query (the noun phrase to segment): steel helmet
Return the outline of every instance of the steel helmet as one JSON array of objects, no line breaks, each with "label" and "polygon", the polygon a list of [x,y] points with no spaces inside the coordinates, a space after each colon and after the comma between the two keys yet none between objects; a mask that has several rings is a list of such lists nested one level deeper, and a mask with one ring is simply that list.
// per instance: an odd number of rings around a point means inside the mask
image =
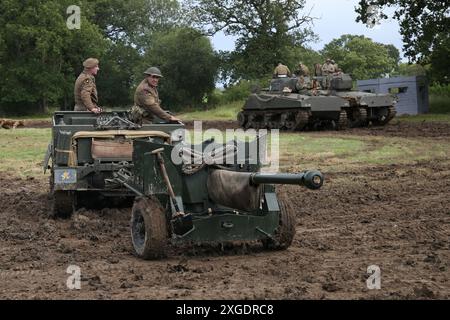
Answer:
[{"label": "steel helmet", "polygon": [[147,69],[147,70],[143,73],[147,75],[157,76],[162,78],[163,77],[161,71],[156,67],[151,67]]}]

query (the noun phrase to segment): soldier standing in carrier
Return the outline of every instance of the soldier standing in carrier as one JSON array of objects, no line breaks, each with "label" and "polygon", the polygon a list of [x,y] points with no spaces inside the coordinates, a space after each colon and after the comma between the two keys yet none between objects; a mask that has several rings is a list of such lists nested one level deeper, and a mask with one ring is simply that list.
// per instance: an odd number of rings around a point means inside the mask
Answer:
[{"label": "soldier standing in carrier", "polygon": [[152,123],[154,116],[159,118],[168,122],[176,122],[181,120],[164,111],[160,106],[160,102],[157,88],[160,78],[163,77],[160,70],[155,67],[151,67],[144,72],[146,77],[138,86],[135,91],[134,100],[135,105],[132,108],[130,112],[130,117],[132,121],[139,124],[146,123]]},{"label": "soldier standing in carrier", "polygon": [[283,77],[290,77],[291,75],[291,73],[289,69],[286,65],[283,65],[280,61],[277,66],[274,70],[273,75],[274,78]]},{"label": "soldier standing in carrier", "polygon": [[95,77],[97,74],[99,69],[99,60],[95,58],[89,58],[83,62],[84,69],[77,79],[75,83],[74,90],[75,106],[74,111],[90,111],[97,114],[102,112],[102,109],[98,105],[98,98],[96,86],[95,81]]}]

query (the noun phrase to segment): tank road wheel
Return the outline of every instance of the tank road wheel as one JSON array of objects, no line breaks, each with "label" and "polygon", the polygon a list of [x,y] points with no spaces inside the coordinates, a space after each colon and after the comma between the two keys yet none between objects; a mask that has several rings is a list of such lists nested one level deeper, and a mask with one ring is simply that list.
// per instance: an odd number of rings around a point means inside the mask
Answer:
[{"label": "tank road wheel", "polygon": [[247,118],[246,125],[245,123],[244,129],[247,129],[254,128],[254,120],[256,117],[255,115],[250,113]]},{"label": "tank road wheel", "polygon": [[350,125],[350,127],[361,127],[366,125],[367,121],[367,109],[362,107],[357,107],[353,109],[352,115],[352,119]]},{"label": "tank road wheel", "polygon": [[279,225],[274,235],[273,239],[266,239],[262,240],[263,245],[265,249],[282,250],[287,249],[291,245],[296,232],[295,227],[295,216],[292,207],[285,202],[281,200],[279,201],[280,213],[280,220]]},{"label": "tank road wheel", "polygon": [[339,118],[337,128],[337,130],[344,130],[348,127],[348,123],[347,112],[345,110],[341,110],[340,115],[339,113]]},{"label": "tank road wheel", "polygon": [[242,111],[238,113],[237,118],[238,123],[240,127],[245,128],[245,126],[248,120],[246,115]]},{"label": "tank road wheel", "polygon": [[162,258],[166,256],[166,250],[168,237],[166,216],[165,215],[165,211],[156,197],[153,196],[149,197],[144,197],[136,198],[132,209],[131,226],[131,233],[133,246],[137,255],[141,258],[146,260]]},{"label": "tank road wheel", "polygon": [[394,106],[390,106],[386,108],[387,110],[387,115],[384,115],[375,120],[372,121],[374,125],[385,125],[395,117],[396,113],[395,107]]},{"label": "tank road wheel", "polygon": [[70,218],[73,213],[76,209],[76,193],[73,191],[65,191],[60,190],[52,192],[51,207],[51,216],[54,218]]},{"label": "tank road wheel", "polygon": [[310,113],[309,111],[304,111],[302,110],[297,113],[295,117],[296,126],[296,130],[303,130],[307,125],[309,121]]}]

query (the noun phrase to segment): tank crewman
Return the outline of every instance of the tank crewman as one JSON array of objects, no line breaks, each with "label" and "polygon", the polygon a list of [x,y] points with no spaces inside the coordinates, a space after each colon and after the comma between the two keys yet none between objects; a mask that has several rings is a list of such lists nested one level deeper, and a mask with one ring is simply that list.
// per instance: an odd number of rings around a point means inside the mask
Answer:
[{"label": "tank crewman", "polygon": [[309,76],[309,68],[301,62],[298,63],[297,69],[295,73],[298,76]]},{"label": "tank crewman", "polygon": [[273,75],[274,78],[283,77],[289,77],[291,76],[291,72],[287,66],[282,64],[280,61],[277,66],[274,70]]},{"label": "tank crewman", "polygon": [[331,59],[328,58],[324,64],[322,66],[322,73],[323,75],[327,75],[335,73],[336,71],[335,65],[333,64]]},{"label": "tank crewman", "polygon": [[95,77],[99,70],[99,60],[95,58],[87,58],[83,63],[84,70],[79,76],[75,82],[74,91],[75,104],[74,111],[90,111],[97,114],[102,112],[102,109],[98,105],[98,97],[96,85],[95,81]]},{"label": "tank crewman", "polygon": [[141,82],[136,89],[134,97],[134,105],[129,113],[132,121],[139,124],[146,123],[152,123],[154,116],[159,118],[168,122],[175,122],[181,120],[164,111],[160,106],[159,94],[158,93],[157,88],[160,78],[163,77],[160,70],[155,67],[150,67],[143,73],[147,76]]},{"label": "tank crewman", "polygon": [[318,63],[317,62],[314,66],[314,75],[317,76],[322,76],[322,65]]},{"label": "tank crewman", "polygon": [[331,60],[332,65],[333,63],[334,68],[334,72],[336,73],[340,71],[341,69],[339,68],[337,63],[333,60]]}]

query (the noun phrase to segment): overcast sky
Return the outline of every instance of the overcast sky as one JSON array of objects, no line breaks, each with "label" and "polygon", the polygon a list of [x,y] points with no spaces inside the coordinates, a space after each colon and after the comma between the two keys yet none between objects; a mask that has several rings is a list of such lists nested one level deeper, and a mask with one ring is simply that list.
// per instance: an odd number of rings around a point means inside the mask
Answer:
[{"label": "overcast sky", "polygon": [[[333,39],[338,38],[344,34],[350,34],[363,35],[370,38],[375,41],[386,44],[392,44],[399,49],[402,57],[402,40],[399,31],[399,26],[397,20],[383,20],[381,24],[372,28],[368,28],[364,25],[356,22],[356,13],[354,9],[359,0],[306,0],[305,10],[309,11],[312,8],[311,16],[318,18],[314,23],[313,30],[320,38],[319,42],[308,44],[315,50],[320,50]],[[233,50],[235,38],[219,34],[212,38],[213,47],[217,50]]]}]

